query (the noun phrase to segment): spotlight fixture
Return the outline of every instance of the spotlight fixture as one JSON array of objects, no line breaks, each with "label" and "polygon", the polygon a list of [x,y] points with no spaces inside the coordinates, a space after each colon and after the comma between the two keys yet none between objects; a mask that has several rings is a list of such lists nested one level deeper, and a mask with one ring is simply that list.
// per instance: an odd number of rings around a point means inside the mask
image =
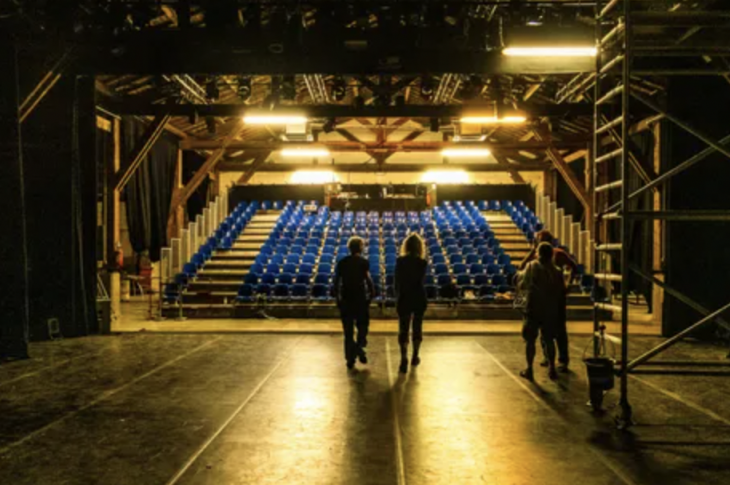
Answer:
[{"label": "spotlight fixture", "polygon": [[330,133],[334,131],[336,127],[336,119],[334,118],[330,118],[326,119],[323,125],[323,129],[324,133]]},{"label": "spotlight fixture", "polygon": [[244,123],[250,125],[291,125],[304,124],[307,122],[307,118],[303,115],[291,114],[282,114],[263,113],[259,114],[247,114],[243,116]]},{"label": "spotlight fixture", "polygon": [[294,100],[296,96],[296,90],[295,77],[292,75],[288,76],[284,76],[280,86],[280,90],[281,98],[285,100]]},{"label": "spotlight fixture", "polygon": [[431,118],[430,121],[430,131],[435,133],[439,132],[440,128],[440,122],[439,118]]},{"label": "spotlight fixture", "polygon": [[331,94],[332,92],[332,98],[336,101],[341,101],[345,99],[347,92],[347,86],[345,80],[340,77],[336,77],[333,83]]},{"label": "spotlight fixture", "polygon": [[251,97],[252,93],[252,82],[250,77],[240,76],[237,81],[238,81],[238,85],[237,94],[243,101],[247,101]]},{"label": "spotlight fixture", "polygon": [[595,46],[591,47],[587,46],[553,46],[551,47],[511,47],[503,49],[503,55],[515,57],[595,57],[597,54],[597,49]]},{"label": "spotlight fixture", "polygon": [[205,120],[207,131],[211,134],[215,134],[216,132],[217,127],[216,125],[215,118],[211,117],[206,117]]},{"label": "spotlight fixture", "polygon": [[220,96],[220,91],[217,84],[217,80],[215,77],[211,77],[207,83],[205,89],[206,93],[206,97],[211,100],[218,100]]},{"label": "spotlight fixture", "polygon": [[426,100],[431,100],[435,92],[435,84],[431,76],[423,76],[421,79],[421,93],[422,97]]}]

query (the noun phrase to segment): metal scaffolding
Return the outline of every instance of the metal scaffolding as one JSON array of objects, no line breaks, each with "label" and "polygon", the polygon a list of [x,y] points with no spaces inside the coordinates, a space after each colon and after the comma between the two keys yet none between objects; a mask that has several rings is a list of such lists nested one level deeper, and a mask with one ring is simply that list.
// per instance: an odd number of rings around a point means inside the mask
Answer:
[{"label": "metal scaffolding", "polygon": [[[582,89],[587,91],[593,82],[594,130],[592,171],[593,181],[595,282],[594,291],[594,324],[597,335],[605,309],[620,313],[621,318],[620,393],[620,415],[616,418],[619,428],[627,428],[633,424],[627,377],[641,365],[660,365],[660,362],[647,362],[697,329],[713,321],[730,328],[721,316],[730,306],[726,305],[715,311],[710,311],[630,261],[629,248],[632,223],[642,220],[700,221],[707,222],[730,220],[730,211],[669,210],[665,207],[652,211],[631,210],[630,202],[651,191],[717,151],[730,158],[730,151],[724,145],[730,138],[716,140],[665,110],[647,96],[642,85],[642,76],[689,76],[726,75],[727,69],[710,67],[706,70],[688,67],[682,61],[672,64],[671,60],[696,56],[725,55],[730,49],[721,45],[684,47],[683,41],[703,29],[730,29],[730,11],[700,11],[673,7],[668,11],[647,10],[647,3],[640,0],[603,0],[597,2],[595,20],[597,49],[596,70],[593,75],[577,76],[560,97],[566,99]],[[683,331],[633,360],[629,360],[629,277],[631,272],[663,289],[665,293],[680,300],[701,314],[703,318]],[[689,159],[653,177],[647,173],[631,140],[632,113],[646,108],[705,142],[709,147]],[[666,26],[687,28],[687,34],[665,46],[648,43],[636,36],[646,26]],[[632,192],[629,181],[633,175],[644,181],[641,187]],[[673,366],[707,365],[698,362],[670,361]],[[645,59],[661,58],[662,64],[652,64],[657,69],[649,69]],[[663,372],[688,373],[687,369]],[[621,293],[612,291],[617,283]],[[619,196],[612,204],[612,193]],[[730,365],[714,362],[716,366]]]}]

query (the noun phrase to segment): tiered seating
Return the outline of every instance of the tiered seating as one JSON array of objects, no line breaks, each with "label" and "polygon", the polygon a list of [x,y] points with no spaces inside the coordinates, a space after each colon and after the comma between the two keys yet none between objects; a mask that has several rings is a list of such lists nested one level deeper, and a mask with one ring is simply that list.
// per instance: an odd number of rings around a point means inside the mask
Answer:
[{"label": "tiered seating", "polygon": [[296,203],[288,200],[274,227],[249,270],[238,293],[238,302],[249,302],[260,298],[274,300],[291,300],[328,299],[334,256],[333,252],[324,251],[322,247],[325,240],[325,231],[329,218],[329,207],[320,207],[316,214],[305,214],[303,201]]},{"label": "tiered seating", "polygon": [[163,299],[168,302],[179,302],[181,294],[199,274],[213,256],[217,250],[230,250],[239,236],[247,226],[260,207],[259,202],[252,202],[248,204],[242,201],[220,225],[213,234],[198,250],[192,257],[190,261],[184,264],[182,272],[176,275],[173,281],[166,285],[163,292]]},{"label": "tiered seating", "polygon": [[[438,230],[437,237],[427,235],[427,242],[436,285],[440,287],[437,294],[441,294],[443,287],[453,282],[462,290],[462,297],[466,291],[472,292],[475,299],[486,301],[493,301],[496,293],[505,293],[512,290],[511,281],[516,269],[511,263],[510,256],[504,252],[489,224],[476,205],[472,201],[459,202],[446,202],[434,210],[434,217]],[[429,295],[435,294],[435,290],[430,288]]]}]

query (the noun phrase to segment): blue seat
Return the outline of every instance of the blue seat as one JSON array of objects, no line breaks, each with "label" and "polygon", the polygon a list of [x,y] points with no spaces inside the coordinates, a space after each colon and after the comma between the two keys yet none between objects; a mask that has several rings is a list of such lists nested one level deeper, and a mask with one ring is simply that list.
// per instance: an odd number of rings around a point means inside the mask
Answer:
[{"label": "blue seat", "polygon": [[461,248],[461,251],[464,256],[468,256],[474,254],[476,254],[476,249],[472,246],[465,246]]},{"label": "blue seat", "polygon": [[432,274],[428,274],[428,272],[425,276],[424,280],[424,284],[427,285],[433,285],[436,283],[435,276]]},{"label": "blue seat", "polygon": [[426,294],[428,300],[437,300],[438,298],[438,287],[432,284],[430,284],[425,286]]},{"label": "blue seat", "polygon": [[285,272],[278,275],[278,283],[281,284],[291,285],[293,282],[293,275],[290,273]]},{"label": "blue seat", "polygon": [[461,248],[455,245],[451,246],[446,247],[446,252],[449,256],[457,254],[461,254]]},{"label": "blue seat", "polygon": [[270,296],[271,292],[271,285],[266,283],[262,283],[256,286],[256,294],[262,296],[266,296],[266,297]]},{"label": "blue seat", "polygon": [[487,253],[487,254],[482,255],[482,256],[481,260],[482,264],[487,265],[494,264],[496,261],[496,257],[492,254]]},{"label": "blue seat", "polygon": [[489,279],[490,279],[488,275],[487,275],[483,273],[481,274],[476,274],[474,277],[474,286],[476,287],[480,287],[484,285],[489,285],[490,283]]},{"label": "blue seat", "polygon": [[292,263],[287,263],[283,265],[282,272],[285,273],[292,273],[292,274],[297,272],[297,265]]},{"label": "blue seat", "polygon": [[326,274],[328,275],[332,273],[332,265],[328,263],[324,264],[320,262],[317,271],[318,274]]},{"label": "blue seat", "polygon": [[182,273],[189,277],[189,278],[193,277],[197,273],[198,267],[193,263],[185,263],[183,267]]},{"label": "blue seat", "polygon": [[323,254],[322,256],[321,254],[319,261],[320,265],[323,264],[332,264],[334,260],[334,256],[331,254]]},{"label": "blue seat", "polygon": [[479,285],[478,296],[480,301],[487,302],[493,302],[495,298],[495,294],[496,290],[493,286],[489,285]]},{"label": "blue seat", "polygon": [[263,273],[264,272],[264,268],[262,264],[258,263],[254,263],[249,269],[249,272],[255,274],[259,275]]},{"label": "blue seat", "polygon": [[304,250],[303,246],[301,245],[292,245],[289,250],[289,253],[292,254],[296,254],[300,255],[303,254]]},{"label": "blue seat", "polygon": [[238,302],[249,302],[254,301],[255,297],[254,296],[254,289],[256,287],[252,284],[243,284],[239,289],[238,294],[236,298]]},{"label": "blue seat", "polygon": [[481,259],[481,257],[477,254],[470,254],[466,256],[465,262],[470,265],[480,263]]},{"label": "blue seat", "polygon": [[443,263],[438,263],[440,264],[434,264],[434,270],[435,274],[439,275],[448,273],[448,267],[447,265]]},{"label": "blue seat", "polygon": [[328,284],[315,284],[312,288],[312,298],[316,300],[326,301],[332,299],[330,292],[330,288]]},{"label": "blue seat", "polygon": [[319,274],[315,275],[314,282],[316,284],[329,284],[330,280],[330,274],[318,273]]},{"label": "blue seat", "polygon": [[298,255],[294,254],[289,254],[291,255],[286,256],[285,262],[288,264],[293,264],[298,265],[300,261],[300,257]]},{"label": "blue seat", "polygon": [[310,289],[309,284],[298,283],[291,286],[291,299],[302,300],[309,298]]},{"label": "blue seat", "polygon": [[397,250],[396,246],[386,246],[384,250],[385,255],[392,254],[394,255],[397,254]]},{"label": "blue seat", "polygon": [[449,258],[450,263],[452,264],[463,263],[463,256],[460,254],[451,254]]},{"label": "blue seat", "polygon": [[397,255],[395,254],[386,254],[385,257],[385,263],[386,265],[390,265],[395,264],[397,259]]},{"label": "blue seat", "polygon": [[271,285],[276,283],[276,278],[278,273],[272,273],[268,272],[264,274],[263,274],[261,278],[261,283],[267,284]]},{"label": "blue seat", "polygon": [[315,254],[305,254],[302,259],[302,261],[303,263],[312,264],[316,263],[316,258]]},{"label": "blue seat", "polygon": [[296,276],[295,281],[296,284],[309,284],[311,279],[311,274],[298,273]]},{"label": "blue seat", "polygon": [[259,283],[259,274],[249,272],[244,278],[244,283],[251,285],[255,285]]},{"label": "blue seat", "polygon": [[440,254],[436,254],[432,256],[431,261],[434,265],[435,264],[445,263],[445,259],[444,255]]},{"label": "blue seat", "polygon": [[456,278],[456,283],[462,290],[471,288],[472,284],[471,276],[470,276],[466,274],[458,274]]},{"label": "blue seat", "polygon": [[448,274],[439,274],[437,277],[437,285],[440,286],[445,286],[451,284],[452,280],[451,276]]},{"label": "blue seat", "polygon": [[507,254],[500,254],[497,260],[497,263],[501,265],[505,265],[510,264],[511,260],[510,261],[510,256]]},{"label": "blue seat", "polygon": [[466,264],[462,263],[452,264],[452,269],[454,274],[457,275],[462,274],[466,274],[467,272],[467,268]]},{"label": "blue seat", "polygon": [[511,291],[512,287],[508,284],[507,279],[504,275],[494,275],[491,282],[494,287],[500,292],[506,292]]},{"label": "blue seat", "polygon": [[331,245],[325,245],[322,250],[322,254],[325,255],[334,255],[335,251],[335,247],[334,245],[330,246]]},{"label": "blue seat", "polygon": [[273,289],[273,293],[272,298],[282,300],[285,299],[289,299],[290,295],[290,285],[288,284],[280,283],[275,285]]},{"label": "blue seat", "polygon": [[486,267],[486,271],[488,274],[495,275],[499,275],[501,272],[501,268],[502,267],[497,264],[487,264]]},{"label": "blue seat", "polygon": [[299,266],[299,272],[305,274],[312,274],[313,270],[313,264],[304,263]]},{"label": "blue seat", "polygon": [[269,273],[279,273],[280,271],[280,266],[277,264],[273,263],[269,263],[266,268],[266,272]]},{"label": "blue seat", "polygon": [[395,277],[394,274],[386,274],[386,276],[385,281],[386,285],[394,285],[395,281]]},{"label": "blue seat", "polygon": [[394,274],[395,272],[395,265],[393,264],[391,265],[387,265],[385,266],[386,274]]},{"label": "blue seat", "polygon": [[318,245],[314,245],[308,244],[305,249],[305,253],[310,253],[308,254],[314,255],[318,254],[319,250],[319,246]]},{"label": "blue seat", "polygon": [[594,286],[594,279],[593,275],[585,274],[580,276],[580,281],[579,285],[583,293],[590,293]]},{"label": "blue seat", "polygon": [[469,270],[470,274],[480,274],[484,273],[485,269],[483,264],[476,263],[469,265]]}]

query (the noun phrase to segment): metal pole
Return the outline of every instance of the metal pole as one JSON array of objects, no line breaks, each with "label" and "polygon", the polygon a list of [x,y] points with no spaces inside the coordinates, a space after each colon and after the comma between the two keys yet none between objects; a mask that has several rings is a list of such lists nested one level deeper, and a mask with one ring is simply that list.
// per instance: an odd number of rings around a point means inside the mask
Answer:
[{"label": "metal pole", "polygon": [[[629,403],[628,394],[628,374],[626,364],[628,360],[628,333],[629,315],[628,311],[629,259],[629,238],[631,219],[624,217],[621,221],[621,241],[622,245],[621,260],[621,331],[622,335],[621,350],[622,369],[620,383],[620,401],[621,413],[618,419],[618,425],[620,429],[624,429],[632,425],[632,409]],[[628,197],[629,163],[628,141],[629,137],[629,115],[631,91],[631,64],[632,60],[631,41],[632,26],[631,19],[631,0],[624,0],[623,10],[624,22],[624,57],[622,84],[624,88],[622,94],[622,133],[621,178],[623,182],[621,189],[621,203],[622,211],[627,211],[629,201]]]},{"label": "metal pole", "polygon": [[708,315],[699,321],[672,337],[663,342],[630,362],[622,368],[621,373],[622,380],[628,377],[627,375],[632,369],[672,346],[681,340],[686,336],[719,316],[730,309],[730,302],[723,307]]},{"label": "metal pole", "polygon": [[[592,187],[591,195],[594,214],[590,218],[586,218],[586,230],[593,231],[593,240],[598,241],[601,219],[595,215],[599,208],[598,195],[594,189],[598,184],[598,168],[594,161],[599,157],[600,143],[599,129],[600,111],[599,105],[594,103],[593,131],[593,156],[586,162],[591,165]],[[608,5],[602,10],[600,1],[596,3],[595,12],[596,19],[595,26],[595,41],[598,48],[595,65],[595,72],[599,73],[601,69],[602,51],[600,44],[602,36],[601,28],[602,22],[602,16]],[[600,320],[599,309],[594,306],[593,313],[593,347],[594,357],[598,357],[600,353],[600,343],[599,330],[601,324]],[[579,260],[584,266],[588,273],[588,251],[594,251],[594,259],[596,266],[600,265],[600,254],[595,252],[595,244],[584,253],[583,246],[583,239],[579,232],[579,244],[580,250]],[[600,98],[601,78],[594,73],[595,80],[594,87],[594,102]],[[592,222],[592,227],[589,227],[589,222]],[[594,280],[594,285],[598,284]]]},{"label": "metal pole", "polygon": [[668,210],[666,211],[631,211],[623,214],[624,218],[639,220],[658,220],[681,221],[725,222],[730,221],[730,211],[716,210]]}]

